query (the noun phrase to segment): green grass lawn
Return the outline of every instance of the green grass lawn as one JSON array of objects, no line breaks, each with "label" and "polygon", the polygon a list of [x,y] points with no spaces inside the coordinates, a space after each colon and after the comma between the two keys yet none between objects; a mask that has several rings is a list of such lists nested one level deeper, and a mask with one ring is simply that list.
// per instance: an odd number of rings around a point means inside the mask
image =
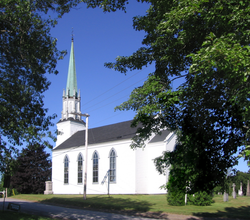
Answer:
[{"label": "green grass lawn", "polygon": [[173,213],[178,214],[198,216],[205,217],[220,217],[235,218],[250,219],[250,197],[237,197],[237,200],[230,197],[228,202],[223,202],[223,196],[216,195],[214,198],[215,202],[210,206],[195,206],[191,205],[185,206],[172,206],[168,205],[165,195],[112,195],[109,197],[106,195],[87,195],[87,200],[83,200],[83,195],[17,195],[12,198],[34,201],[46,204],[52,204],[60,206],[81,208],[82,209],[89,209],[109,211],[112,212],[112,211],[139,212],[143,212],[168,213]]}]

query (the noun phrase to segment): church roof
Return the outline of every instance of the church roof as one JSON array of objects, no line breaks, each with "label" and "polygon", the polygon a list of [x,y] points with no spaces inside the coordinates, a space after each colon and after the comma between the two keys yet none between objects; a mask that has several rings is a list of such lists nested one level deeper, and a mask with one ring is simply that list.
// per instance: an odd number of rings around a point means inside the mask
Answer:
[{"label": "church roof", "polygon": [[70,57],[69,64],[68,73],[66,89],[66,96],[73,97],[75,95],[77,98],[77,86],[76,69],[75,65],[74,48],[74,43],[72,38],[71,47]]},{"label": "church roof", "polygon": [[[100,143],[125,139],[130,139],[135,135],[137,128],[131,127],[131,122],[133,121],[129,120],[131,121],[127,121],[109,125],[104,126],[90,129],[88,131],[88,143],[89,145],[93,144]],[[84,146],[85,144],[85,130],[83,130],[77,132],[64,142],[54,149],[54,150],[58,150],[71,148],[73,147]]]},{"label": "church roof", "polygon": [[[136,134],[137,128],[131,126],[132,119],[131,121],[127,121],[109,125],[104,126],[90,129],[88,131],[88,144],[90,145],[94,144],[120,140],[130,139]],[[85,144],[85,130],[82,130],[77,132],[53,150],[54,151],[58,150],[67,149],[74,147],[84,146]],[[165,130],[167,131],[162,131],[162,135],[157,135],[149,142],[151,143],[155,142],[164,141],[167,136],[170,132],[169,130]]]},{"label": "church roof", "polygon": [[163,130],[161,133],[161,135],[157,135],[153,138],[152,139],[151,141],[150,139],[150,143],[161,142],[163,142],[169,134],[171,131],[169,130]]}]

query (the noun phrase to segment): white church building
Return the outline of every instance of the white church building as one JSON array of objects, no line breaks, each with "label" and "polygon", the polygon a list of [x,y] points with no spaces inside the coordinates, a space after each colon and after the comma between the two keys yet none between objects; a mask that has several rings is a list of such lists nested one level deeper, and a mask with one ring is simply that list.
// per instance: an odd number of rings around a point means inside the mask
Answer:
[{"label": "white church building", "polygon": [[52,181],[54,194],[83,194],[84,174],[86,160],[87,158],[87,194],[107,194],[108,190],[110,194],[162,194],[167,192],[159,187],[168,181],[168,175],[160,175],[156,170],[153,159],[161,155],[163,151],[172,151],[175,145],[176,137],[174,133],[167,130],[163,131],[161,135],[152,136],[148,141],[144,149],[130,149],[131,139],[136,133],[137,129],[131,127],[131,121],[127,121],[95,128],[88,129],[88,157],[85,158],[85,138],[86,124],[79,115],[81,112],[81,102],[80,89],[78,92],[77,85],[74,52],[73,38],[72,40],[66,91],[63,91],[63,107],[60,121],[57,123],[58,135],[56,145],[53,149],[52,154]]}]

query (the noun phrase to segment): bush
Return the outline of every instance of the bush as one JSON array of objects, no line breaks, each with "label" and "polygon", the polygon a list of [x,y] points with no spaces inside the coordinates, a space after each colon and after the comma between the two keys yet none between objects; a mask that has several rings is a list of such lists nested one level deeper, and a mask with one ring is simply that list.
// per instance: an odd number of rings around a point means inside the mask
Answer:
[{"label": "bush", "polygon": [[195,193],[195,196],[191,195],[188,195],[188,204],[192,205],[201,206],[207,206],[212,205],[210,204],[214,202],[213,200],[213,196],[204,191],[205,192],[199,192]]},{"label": "bush", "polygon": [[8,197],[20,194],[15,188],[8,188],[7,191],[8,194],[7,195]]},{"label": "bush", "polygon": [[179,191],[174,191],[176,192],[168,192],[167,197],[168,204],[174,206],[184,206],[185,204],[185,194],[183,192]]}]

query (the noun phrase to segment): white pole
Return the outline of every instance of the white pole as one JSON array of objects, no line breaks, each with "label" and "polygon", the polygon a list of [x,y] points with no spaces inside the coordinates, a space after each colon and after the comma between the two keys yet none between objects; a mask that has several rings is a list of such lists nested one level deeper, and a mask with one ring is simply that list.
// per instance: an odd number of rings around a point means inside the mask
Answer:
[{"label": "white pole", "polygon": [[86,196],[87,180],[87,165],[88,149],[88,119],[90,115],[86,114],[77,113],[71,112],[71,114],[76,115],[82,116],[86,117],[86,123],[85,138],[85,168],[84,183],[84,190],[83,188],[84,194],[83,192],[84,196],[84,200],[86,200]]},{"label": "white pole", "polygon": [[185,200],[185,205],[187,205],[187,187],[188,189],[187,185],[186,187]]},{"label": "white pole", "polygon": [[85,138],[85,169],[84,184],[84,200],[86,200],[86,195],[87,179],[87,164],[88,148],[88,119],[89,115],[86,114],[86,123]]}]

